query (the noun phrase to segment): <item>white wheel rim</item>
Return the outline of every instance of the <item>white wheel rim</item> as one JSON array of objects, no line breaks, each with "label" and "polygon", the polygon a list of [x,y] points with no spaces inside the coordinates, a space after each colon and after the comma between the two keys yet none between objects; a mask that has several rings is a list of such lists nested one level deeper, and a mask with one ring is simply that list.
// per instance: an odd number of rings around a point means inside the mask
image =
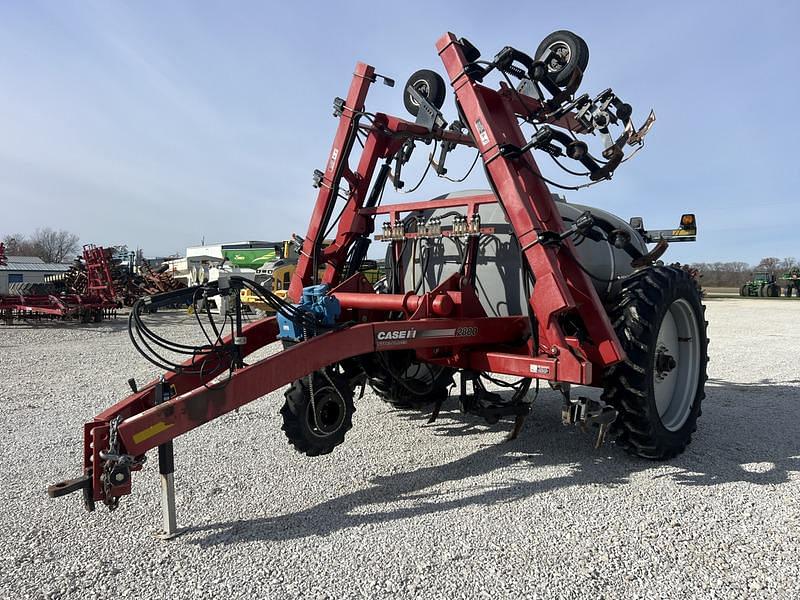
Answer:
[{"label": "white wheel rim", "polygon": [[547,66],[548,72],[553,73],[561,71],[569,62],[572,56],[571,49],[567,43],[559,40],[554,42],[548,46],[545,52],[545,56],[552,51],[558,55],[558,61],[557,63],[552,60],[548,61]]},{"label": "white wheel rim", "polygon": [[[428,82],[424,79],[420,79],[416,81],[410,86],[412,87],[423,96],[428,97],[430,93],[430,88]],[[419,106],[419,102],[412,96],[408,96],[410,101],[414,106]]]},{"label": "white wheel rim", "polygon": [[691,412],[695,398],[699,379],[701,342],[697,316],[691,305],[685,299],[678,299],[670,305],[662,321],[657,338],[653,370],[653,387],[656,406],[663,426],[669,431],[677,431],[685,424]]}]

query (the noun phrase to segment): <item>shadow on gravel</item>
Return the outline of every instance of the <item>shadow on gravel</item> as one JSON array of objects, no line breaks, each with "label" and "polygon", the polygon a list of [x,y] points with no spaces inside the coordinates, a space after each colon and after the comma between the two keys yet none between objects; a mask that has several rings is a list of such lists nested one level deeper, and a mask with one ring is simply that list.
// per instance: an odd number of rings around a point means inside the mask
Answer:
[{"label": "shadow on gravel", "polygon": [[[757,485],[778,485],[788,481],[790,472],[800,471],[800,439],[793,416],[800,407],[800,387],[766,382],[744,385],[709,379],[700,428],[686,453],[664,464],[631,457],[610,445],[596,452],[589,436],[574,428],[562,428],[554,395],[537,407],[517,440],[487,445],[471,455],[443,464],[373,478],[367,487],[296,512],[270,517],[213,524],[191,529],[204,535],[192,541],[202,547],[259,540],[278,541],[332,533],[339,530],[476,506],[506,503],[571,486],[619,486],[628,484],[635,473],[649,472],[652,478],[665,478],[679,486],[714,486],[739,482]],[[477,426],[474,420],[453,409],[441,411],[440,419],[430,430],[441,435],[472,435],[498,431]],[[530,481],[542,468],[560,466],[555,476]],[[493,473],[497,477],[471,486],[469,479]],[[401,413],[419,421],[428,415]]]}]

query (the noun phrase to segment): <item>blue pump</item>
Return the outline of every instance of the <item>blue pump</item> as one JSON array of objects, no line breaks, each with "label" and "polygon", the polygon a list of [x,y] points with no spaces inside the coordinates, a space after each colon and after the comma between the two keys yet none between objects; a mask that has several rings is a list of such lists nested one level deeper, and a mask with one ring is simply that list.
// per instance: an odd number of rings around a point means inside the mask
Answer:
[{"label": "blue pump", "polygon": [[[329,287],[326,283],[312,286],[304,287],[300,304],[293,305],[299,311],[311,314],[317,323],[324,326],[333,326],[341,313],[340,302],[333,296],[328,295]],[[279,327],[278,339],[294,341],[301,341],[307,336],[312,336],[315,332],[307,330],[304,333],[302,325],[278,313],[277,320]]]}]

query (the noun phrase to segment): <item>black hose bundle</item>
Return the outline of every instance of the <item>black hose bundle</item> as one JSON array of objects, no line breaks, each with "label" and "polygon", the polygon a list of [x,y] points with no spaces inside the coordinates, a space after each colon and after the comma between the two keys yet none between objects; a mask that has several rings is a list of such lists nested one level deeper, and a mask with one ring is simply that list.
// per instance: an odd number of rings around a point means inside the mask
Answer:
[{"label": "black hose bundle", "polygon": [[[213,377],[233,367],[238,351],[232,340],[227,343],[223,341],[226,327],[233,333],[234,321],[224,314],[222,326],[216,324],[207,301],[202,308],[198,300],[221,292],[217,281],[203,285],[143,298],[136,301],[131,310],[128,325],[129,336],[136,350],[146,359],[157,367],[170,372]],[[145,309],[181,300],[189,300],[200,328],[208,343],[198,345],[184,344],[170,340],[154,332],[143,320],[142,314]],[[332,329],[318,321],[314,314],[287,302],[256,282],[237,276],[230,276],[231,294],[238,294],[242,288],[247,288],[268,304],[275,312],[292,321],[310,336],[316,335],[320,329]],[[174,354],[192,357],[188,366],[163,355],[164,351]],[[204,324],[201,313],[206,315],[212,335]],[[208,356],[217,358],[209,371]]]}]

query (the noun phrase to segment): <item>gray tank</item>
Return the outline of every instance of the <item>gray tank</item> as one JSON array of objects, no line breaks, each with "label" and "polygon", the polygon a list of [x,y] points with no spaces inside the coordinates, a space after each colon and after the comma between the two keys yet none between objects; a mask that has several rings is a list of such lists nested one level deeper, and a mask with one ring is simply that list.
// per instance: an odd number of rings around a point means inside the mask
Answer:
[{"label": "gray tank", "polygon": [[[489,316],[503,316],[523,314],[527,299],[523,285],[519,246],[499,204],[480,205],[481,227],[494,227],[495,234],[481,236],[478,256],[477,275],[477,288],[481,303]],[[407,291],[415,290],[419,293],[430,290],[447,277],[459,270],[464,244],[463,240],[440,237],[418,241],[417,245],[407,243],[404,253],[404,284]],[[632,273],[631,257],[626,251],[615,247],[604,240],[594,240],[588,237],[576,237],[574,241],[579,260],[585,269],[594,276],[592,280],[602,300],[611,292],[613,279]],[[634,248],[644,254],[648,251],[640,234],[620,218],[600,209],[566,202],[563,198],[553,196],[567,227],[587,209],[595,216],[611,224],[613,228],[627,233]],[[406,231],[415,231],[416,219],[440,218],[442,226],[451,227],[454,215],[464,215],[464,209],[448,209],[424,211],[405,217]],[[484,190],[469,190],[446,195],[442,198],[492,193]]]}]

